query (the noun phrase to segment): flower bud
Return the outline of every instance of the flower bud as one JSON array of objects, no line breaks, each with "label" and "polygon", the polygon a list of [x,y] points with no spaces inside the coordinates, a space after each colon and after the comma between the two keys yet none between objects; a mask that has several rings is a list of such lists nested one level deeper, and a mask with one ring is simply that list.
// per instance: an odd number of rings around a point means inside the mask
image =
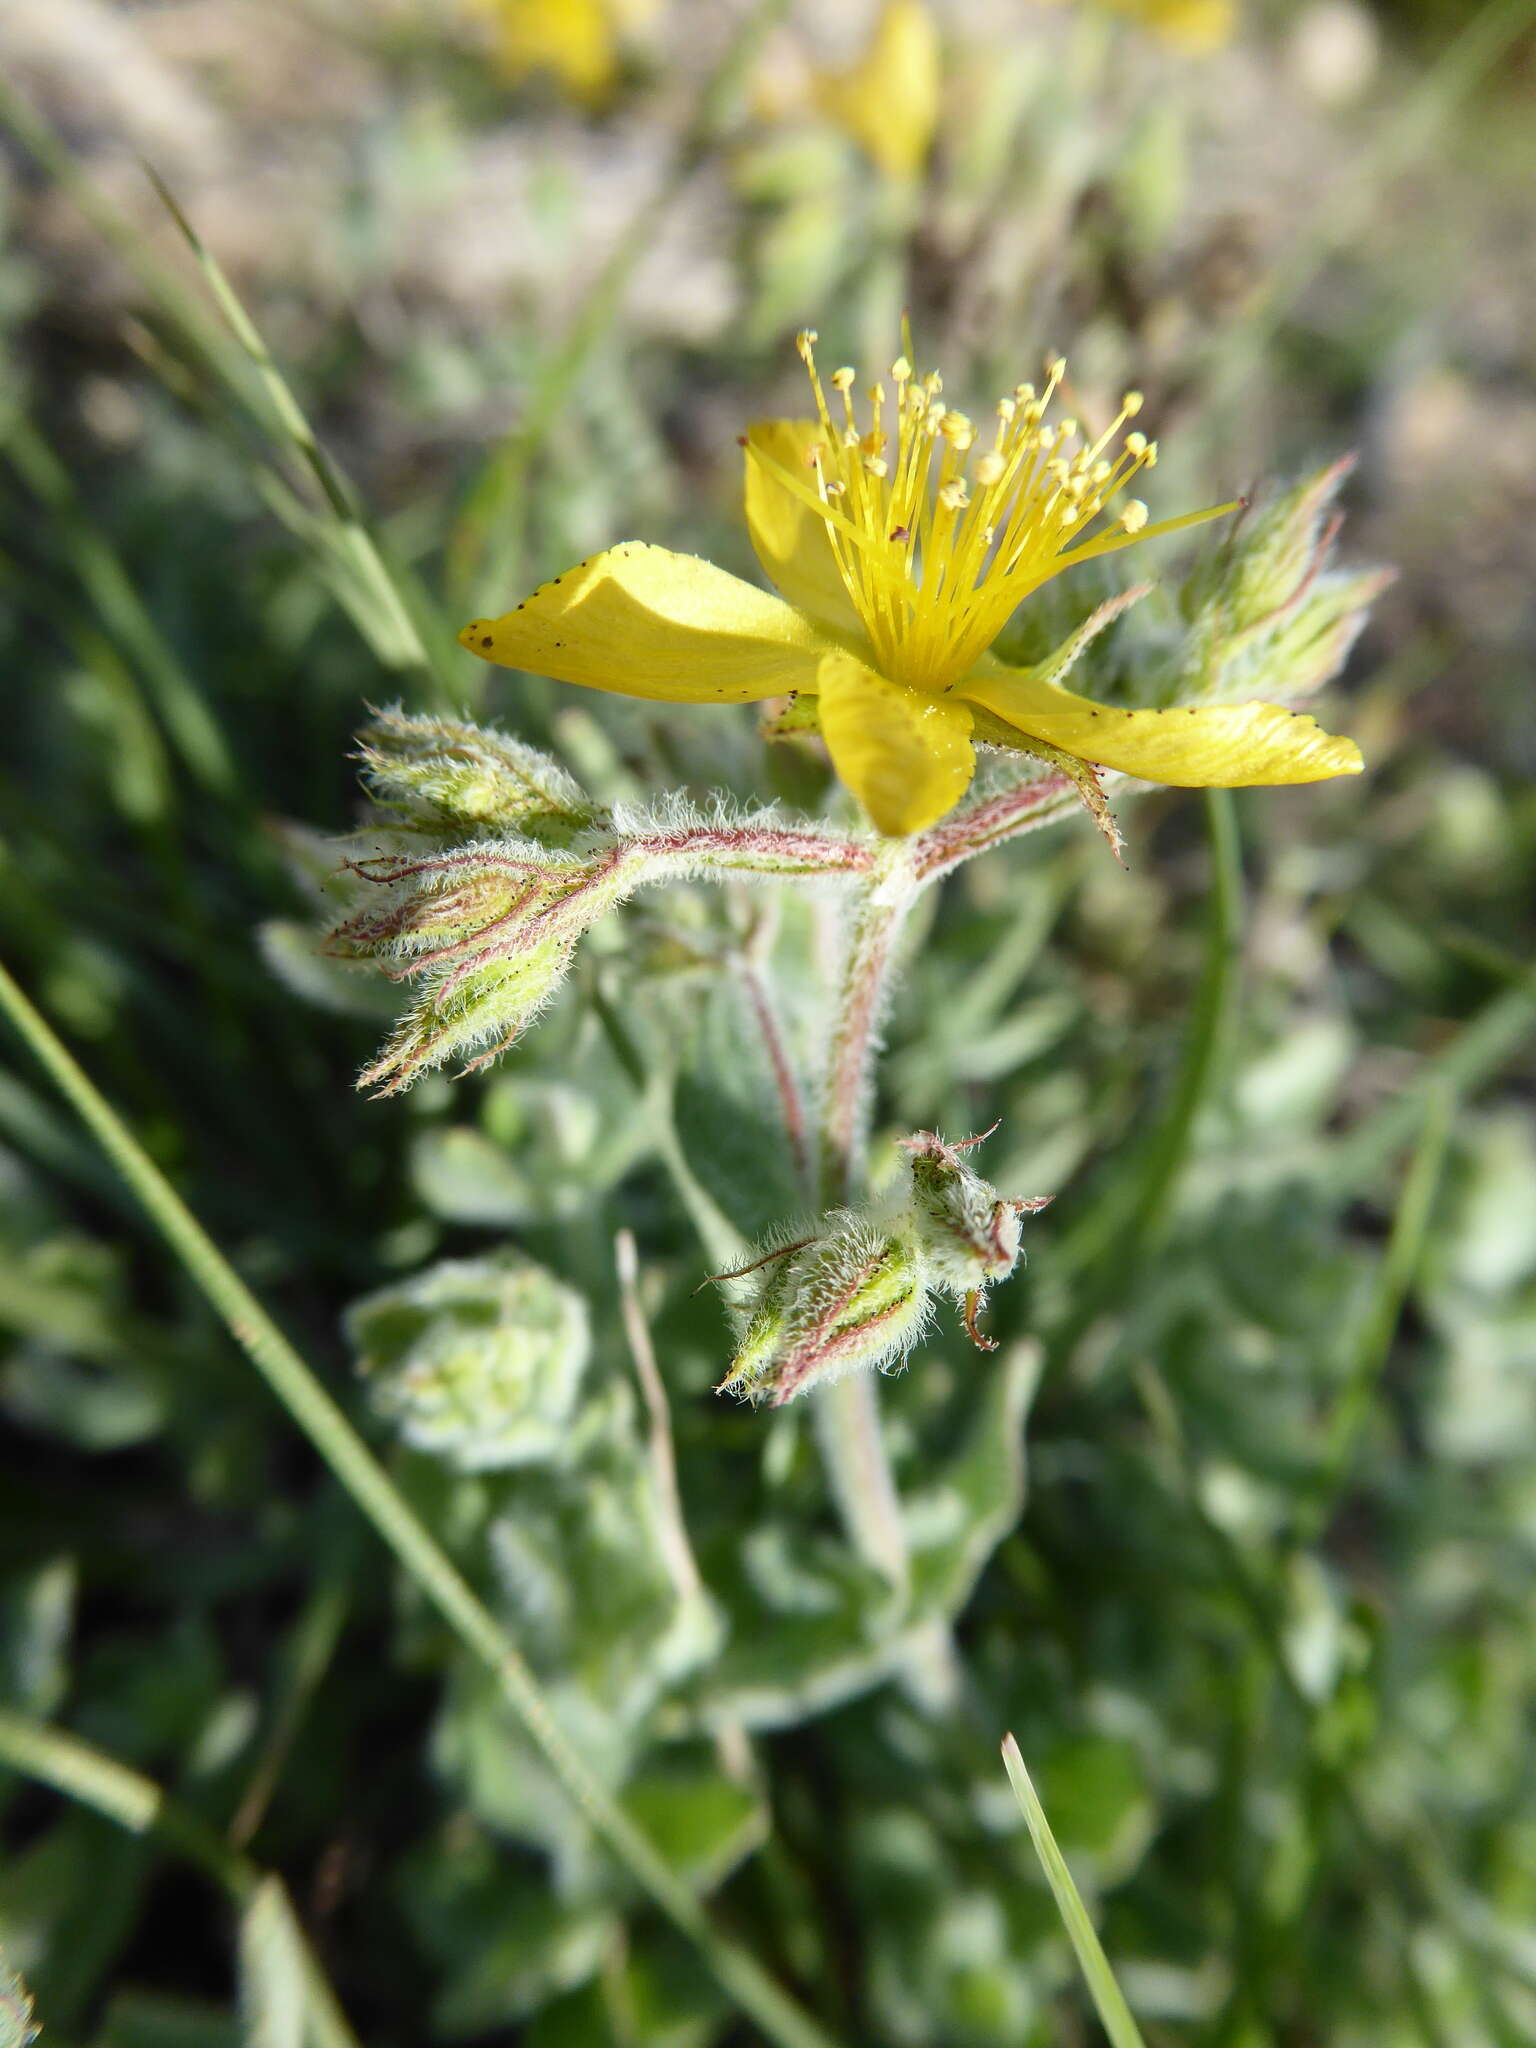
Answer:
[{"label": "flower bud", "polygon": [[579,1387],[589,1354],[588,1316],[582,1298],[520,1252],[509,1249],[477,1259],[445,1261],[353,1305],[345,1320],[376,1409],[414,1447],[440,1455],[461,1471],[477,1471],[558,1459],[568,1444]]},{"label": "flower bud", "polygon": [[976,1320],[988,1285],[1011,1275],[1020,1252],[1020,1217],[1046,1207],[1050,1197],[1004,1199],[961,1156],[982,1141],[981,1137],[946,1145],[935,1133],[919,1132],[901,1142],[910,1156],[910,1217],[913,1236],[922,1258],[928,1285],[950,1294],[962,1306],[967,1332],[980,1349],[995,1348],[978,1331]]},{"label": "flower bud", "polygon": [[334,960],[376,963],[390,979],[415,983],[415,998],[359,1084],[392,1093],[459,1055],[480,1066],[511,1044],[550,1000],[570,966],[576,944],[597,920],[640,887],[694,875],[796,878],[865,871],[873,858],[867,843],[842,832],[784,822],[771,808],[741,814],[722,803],[703,811],[677,799],[644,810],[599,811],[553,761],[503,734],[448,720],[414,719],[393,711],[379,717],[364,735],[365,778],[377,806],[375,850],[342,863],[357,885],[351,914],[331,932],[326,949]]},{"label": "flower bud", "polygon": [[826,1214],[816,1237],[770,1252],[757,1266],[723,1279],[753,1281],[746,1300],[734,1311],[739,1343],[730,1370],[718,1390],[775,1406],[860,1366],[885,1370],[905,1359],[927,1320],[926,1292],[917,1248],[902,1235],[882,1232],[854,1212],[843,1210]]},{"label": "flower bud", "polygon": [[357,1085],[387,1096],[405,1089],[422,1074],[458,1058],[464,1061],[463,1073],[482,1067],[512,1045],[554,996],[569,969],[575,941],[557,934],[521,951],[491,957],[481,962],[437,971],[402,1016],[376,1059],[359,1074]]},{"label": "flower bud", "polygon": [[584,858],[530,841],[508,840],[437,849],[418,858],[388,854],[349,864],[365,891],[364,905],[332,932],[328,949],[335,958],[377,961],[393,979],[414,981],[417,993],[378,1058],[360,1075],[358,1086],[376,1086],[385,1095],[405,1088],[422,1073],[463,1056],[471,1068],[483,1064],[515,1041],[551,999],[568,971],[578,938],[626,891],[626,866],[618,848],[611,845]]},{"label": "flower bud", "polygon": [[1273,699],[1286,704],[1315,693],[1338,673],[1376,598],[1391,580],[1390,570],[1342,571],[1328,566],[1341,519],[1333,503],[1354,463],[1346,456],[1257,507],[1224,548],[1200,564],[1184,585],[1180,603],[1192,629],[1182,665],[1187,676],[1198,679],[1198,695],[1215,700]]},{"label": "flower bud", "polygon": [[0,2048],[25,2048],[39,2037],[40,2030],[35,2023],[33,2002],[21,1977],[9,1967],[4,1955],[0,1953]]},{"label": "flower bud", "polygon": [[602,811],[553,759],[505,734],[457,720],[410,716],[396,707],[378,714],[359,737],[364,783],[383,817],[400,830],[430,833],[442,839],[454,834],[514,834],[561,847],[604,820]]},{"label": "flower bud", "polygon": [[1313,694],[1338,674],[1368,618],[1370,606],[1394,578],[1390,568],[1354,572],[1338,572],[1319,575],[1301,599],[1282,613],[1264,646],[1259,688],[1295,698]]}]

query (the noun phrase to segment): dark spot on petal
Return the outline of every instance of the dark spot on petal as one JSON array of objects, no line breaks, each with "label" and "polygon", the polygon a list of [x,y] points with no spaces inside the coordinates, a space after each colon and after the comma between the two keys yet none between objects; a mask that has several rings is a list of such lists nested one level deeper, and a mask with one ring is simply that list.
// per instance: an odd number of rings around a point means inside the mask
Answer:
[{"label": "dark spot on petal", "polygon": [[493,646],[493,636],[487,635],[481,638],[481,643],[482,648],[488,649]]}]

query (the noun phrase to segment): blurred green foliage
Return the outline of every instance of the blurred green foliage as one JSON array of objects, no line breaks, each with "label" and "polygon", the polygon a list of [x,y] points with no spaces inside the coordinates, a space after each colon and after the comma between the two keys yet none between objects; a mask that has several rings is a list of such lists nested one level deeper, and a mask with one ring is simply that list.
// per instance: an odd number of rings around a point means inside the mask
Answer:
[{"label": "blurred green foliage", "polygon": [[[643,43],[600,113],[494,78],[470,32],[395,10],[293,10],[260,64],[249,39],[157,67],[236,137],[337,126],[319,242],[255,197],[224,218],[233,275],[354,487],[306,452],[122,161],[140,143],[220,249],[211,170],[136,122],[85,59],[17,74],[66,139],[51,165],[15,137],[0,163],[1,953],[389,1463],[396,1484],[514,1634],[595,1773],[734,1930],[842,2041],[971,2048],[1092,2040],[1068,1944],[997,1759],[1011,1726],[1148,2040],[1235,2048],[1511,2044],[1536,2037],[1531,1529],[1536,1500],[1536,812],[1529,720],[1532,287],[1509,257],[1531,83],[1514,59],[1460,102],[1384,24],[1377,76],[1343,106],[1310,101],[1279,24],[1257,20],[1206,69],[1077,10],[995,43],[959,4],[946,31],[951,97],[923,189],[886,192],[846,135],[712,91],[710,37]],[[678,885],[604,921],[545,1019],[487,1075],[373,1104],[348,1086],[381,1035],[378,987],[314,954],[306,934],[341,899],[324,833],[357,817],[351,746],[371,704],[481,717],[558,756],[605,805],[677,788],[815,809],[826,779],[808,750],[760,745],[748,714],[689,715],[494,675],[452,648],[459,618],[631,532],[745,567],[732,437],[750,415],[797,404],[787,335],[814,318],[831,356],[883,350],[905,303],[956,393],[1010,382],[1063,337],[1091,389],[1145,382],[1174,501],[1361,449],[1345,550],[1403,571],[1353,672],[1366,778],[1210,810],[1168,791],[1123,803],[1129,872],[1077,821],[980,860],[928,899],[887,1033],[877,1136],[1000,1125],[985,1170],[1000,1189],[1059,1194],[989,1309],[992,1357],[944,1325],[881,1394],[912,1574],[895,1588],[839,1532],[808,1413],[758,1414],[711,1396],[729,1353],[709,1218],[750,1236],[782,1220],[791,1182],[760,1170],[772,1080],[744,1050],[743,960],[772,953],[797,1057],[816,1044],[815,906],[790,901],[765,939],[761,898]],[[13,1042],[0,1073],[0,1705],[96,1744],[283,1881],[361,2040],[700,2047],[752,2038],[700,1961],[615,1869],[477,1670],[374,1542]],[[230,1907],[183,1853],[5,1772],[0,1942],[59,2048],[295,2040],[285,1922]],[[627,1228],[671,1417],[681,1531],[624,1329],[613,1252]],[[1156,702],[1160,653],[1200,626],[1162,593],[1119,647],[1123,687]],[[494,1319],[509,1288],[591,1349],[538,1377]],[[1407,168],[1381,173],[1397,104],[1416,95],[1438,124]],[[107,229],[72,224],[68,163],[114,194]],[[1329,240],[1319,194],[1348,187],[1366,220],[1347,247]],[[496,1411],[484,1437],[442,1416],[478,1374]],[[1233,129],[1263,107],[1262,150]]]}]

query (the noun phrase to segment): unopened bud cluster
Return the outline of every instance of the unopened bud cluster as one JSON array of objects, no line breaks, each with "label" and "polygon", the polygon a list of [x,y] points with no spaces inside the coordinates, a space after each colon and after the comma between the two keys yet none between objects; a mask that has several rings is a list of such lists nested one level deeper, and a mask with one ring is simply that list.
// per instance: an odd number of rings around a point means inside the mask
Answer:
[{"label": "unopened bud cluster", "polygon": [[455,1057],[482,1066],[514,1041],[549,1002],[568,972],[578,942],[599,918],[643,885],[701,874],[798,877],[859,872],[871,864],[869,843],[829,828],[789,826],[769,809],[742,815],[673,803],[645,813],[603,810],[548,756],[492,730],[390,711],[363,733],[359,757],[374,808],[374,852],[355,851],[344,864],[356,885],[352,913],[329,935],[329,952],[338,959],[374,965],[413,988],[413,999],[360,1083],[390,1094]]},{"label": "unopened bud cluster", "polygon": [[1367,619],[1370,606],[1392,579],[1389,569],[1341,570],[1329,566],[1341,520],[1334,501],[1354,465],[1349,456],[1316,472],[1251,512],[1229,546],[1212,554],[1185,583],[1182,600],[1194,641],[1181,666],[1202,696],[1235,701],[1267,695],[1288,703],[1314,694],[1337,675]]},{"label": "unopened bud cluster", "polygon": [[559,1459],[567,1448],[590,1347],[587,1314],[582,1298],[521,1252],[508,1249],[479,1258],[443,1261],[352,1306],[346,1324],[375,1409],[412,1447],[435,1453],[467,1472]]},{"label": "unopened bud cluster", "polygon": [[979,1139],[947,1145],[933,1133],[917,1133],[902,1143],[910,1159],[894,1195],[874,1210],[836,1209],[820,1217],[811,1233],[770,1248],[749,1266],[720,1278],[738,1291],[733,1310],[737,1331],[737,1350],[719,1390],[775,1406],[856,1368],[893,1369],[905,1360],[929,1323],[934,1295],[947,1295],[960,1306],[966,1331],[979,1349],[991,1349],[976,1324],[988,1286],[1011,1275],[1020,1253],[1020,1216],[1043,1209],[1050,1197],[1006,1199],[976,1173],[963,1156]]}]

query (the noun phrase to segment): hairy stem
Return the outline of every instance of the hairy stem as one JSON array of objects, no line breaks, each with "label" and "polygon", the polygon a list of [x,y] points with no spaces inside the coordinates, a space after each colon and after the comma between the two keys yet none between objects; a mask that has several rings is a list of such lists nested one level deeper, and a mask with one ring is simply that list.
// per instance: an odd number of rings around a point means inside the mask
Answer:
[{"label": "hairy stem", "polygon": [[[820,1188],[824,1208],[852,1201],[862,1181],[873,1092],[873,1063],[894,948],[917,886],[905,845],[891,841],[881,852],[850,913],[847,941],[821,1105]],[[818,1437],[837,1507],[857,1551],[903,1593],[909,1582],[908,1550],[899,1501],[882,1434],[876,1377],[859,1371],[834,1382],[816,1396]]]},{"label": "hairy stem", "polygon": [[877,856],[852,908],[821,1104],[820,1190],[825,1207],[849,1202],[862,1180],[872,1098],[873,1063],[893,950],[919,884],[903,843],[889,841]]}]

